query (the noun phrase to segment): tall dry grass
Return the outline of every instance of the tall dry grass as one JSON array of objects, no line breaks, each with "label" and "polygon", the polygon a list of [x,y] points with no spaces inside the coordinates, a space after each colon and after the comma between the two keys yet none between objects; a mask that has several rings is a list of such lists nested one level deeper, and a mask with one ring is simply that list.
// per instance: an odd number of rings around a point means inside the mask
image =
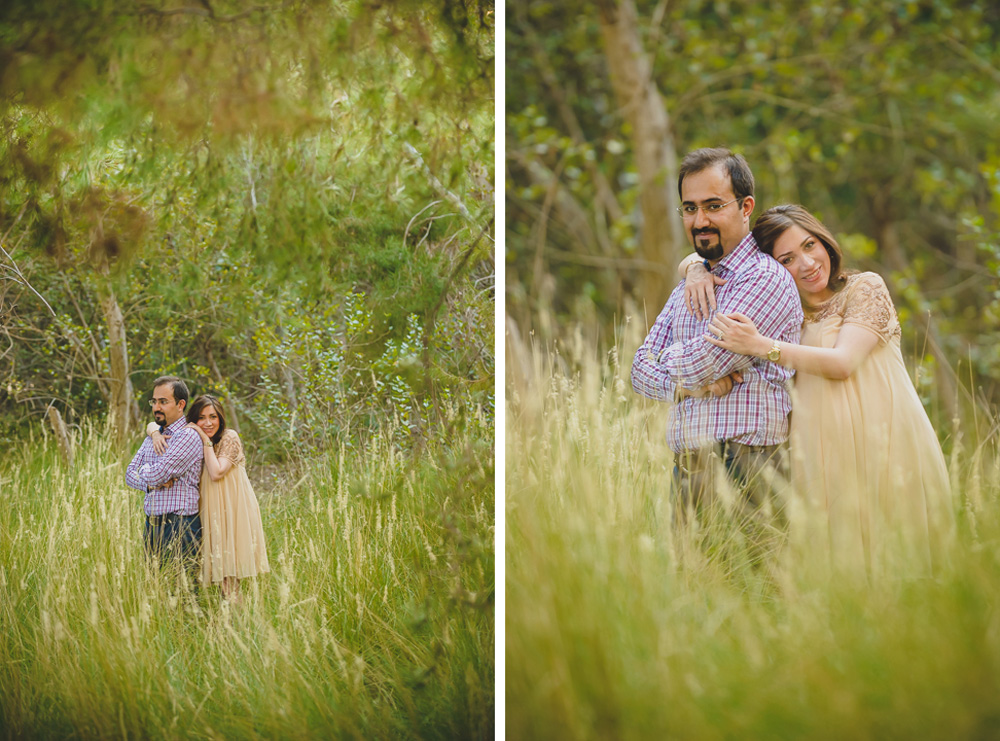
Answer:
[{"label": "tall dry grass", "polygon": [[631,352],[640,342],[642,328],[626,323],[609,353],[579,328],[548,348],[509,330],[507,355],[506,462],[506,724],[510,738],[582,739],[715,738],[991,738],[1000,736],[1000,457],[995,415],[986,409],[971,410],[947,431],[959,526],[950,564],[933,579],[884,579],[869,583],[831,579],[783,553],[770,569],[752,568],[736,531],[725,557],[716,557],[675,532],[670,521],[672,459],[664,441],[667,408],[634,396],[629,380]]},{"label": "tall dry grass", "polygon": [[0,738],[487,738],[493,736],[493,472],[491,442],[460,435],[449,445],[432,446],[416,461],[378,439],[363,453],[342,451],[311,463],[297,488],[260,497],[272,573],[244,583],[245,605],[231,606],[212,588],[192,594],[168,574],[149,569],[142,549],[142,495],[124,486],[125,456],[98,430],[86,429],[72,471],[62,465],[50,440],[39,438],[4,453],[0,474]]}]

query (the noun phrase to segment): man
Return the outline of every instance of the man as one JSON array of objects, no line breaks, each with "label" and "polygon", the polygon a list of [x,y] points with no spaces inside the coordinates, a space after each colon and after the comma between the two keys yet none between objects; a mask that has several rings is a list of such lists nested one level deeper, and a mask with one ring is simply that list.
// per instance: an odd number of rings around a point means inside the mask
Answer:
[{"label": "man", "polygon": [[199,514],[199,484],[204,452],[201,438],[195,430],[187,428],[184,412],[189,398],[189,391],[183,381],[173,376],[165,376],[155,379],[153,397],[150,402],[154,416],[169,444],[163,455],[156,456],[151,438],[147,436],[126,471],[126,482],[129,487],[145,492],[144,509],[146,516],[144,537],[147,553],[156,558],[171,557],[182,561],[190,569],[197,560],[201,539],[201,524]]},{"label": "man", "polygon": [[[672,402],[666,440],[675,454],[675,479],[680,497],[679,517],[683,520],[691,507],[698,509],[713,502],[717,486],[712,477],[717,467],[712,460],[720,460],[731,478],[744,490],[745,504],[758,509],[773,490],[762,472],[774,461],[778,446],[787,440],[790,399],[786,385],[793,372],[767,360],[734,354],[706,342],[707,327],[713,314],[698,316],[684,304],[684,280],[673,291],[633,361],[632,371],[633,390],[652,399]],[[750,219],[754,206],[754,177],[743,157],[721,147],[691,151],[681,163],[678,186],[682,204],[678,210],[695,249],[713,275],[725,281],[716,291],[718,313],[740,312],[750,318],[763,334],[791,343],[799,342],[803,313],[792,276],[776,261],[759,251],[750,232]],[[715,383],[712,394],[705,388]]]}]

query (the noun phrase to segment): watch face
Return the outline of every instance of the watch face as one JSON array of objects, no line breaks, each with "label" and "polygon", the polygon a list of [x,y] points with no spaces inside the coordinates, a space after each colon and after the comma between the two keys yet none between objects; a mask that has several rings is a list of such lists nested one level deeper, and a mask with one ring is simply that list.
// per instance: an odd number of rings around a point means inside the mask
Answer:
[{"label": "watch face", "polygon": [[780,348],[774,347],[768,351],[767,356],[768,360],[775,362],[779,361],[780,355]]}]

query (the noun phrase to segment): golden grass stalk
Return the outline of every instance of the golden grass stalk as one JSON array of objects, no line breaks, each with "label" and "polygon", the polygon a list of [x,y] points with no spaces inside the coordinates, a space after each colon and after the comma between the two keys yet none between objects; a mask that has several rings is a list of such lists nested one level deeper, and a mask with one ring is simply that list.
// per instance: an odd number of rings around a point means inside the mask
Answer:
[{"label": "golden grass stalk", "polygon": [[[377,439],[362,453],[345,452],[314,462],[306,482],[292,493],[277,491],[259,497],[273,572],[243,583],[244,605],[227,604],[214,587],[193,591],[170,572],[149,568],[142,548],[142,495],[124,486],[123,472],[131,451],[112,450],[101,430],[84,427],[73,470],[64,469],[49,438],[11,450],[0,470],[0,728],[8,737],[294,738],[317,737],[492,737],[493,618],[491,601],[471,605],[451,598],[456,582],[467,592],[492,595],[492,520],[484,522],[478,513],[493,508],[492,468],[487,444],[461,435],[453,447],[429,447],[424,454],[436,467],[406,458],[387,440]],[[433,564],[430,554],[450,567]]]},{"label": "golden grass stalk", "polygon": [[671,527],[672,459],[664,440],[666,407],[633,396],[628,376],[632,349],[641,341],[627,324],[612,350],[603,354],[577,330],[547,348],[513,333],[508,337],[506,431],[506,724],[509,738],[616,739],[677,738],[919,738],[991,736],[1000,714],[1000,516],[1000,453],[995,429],[975,426],[971,410],[961,419],[962,447],[949,440],[958,526],[949,563],[932,579],[836,579],[787,545],[765,568],[752,567],[741,530],[723,518],[696,532]]}]

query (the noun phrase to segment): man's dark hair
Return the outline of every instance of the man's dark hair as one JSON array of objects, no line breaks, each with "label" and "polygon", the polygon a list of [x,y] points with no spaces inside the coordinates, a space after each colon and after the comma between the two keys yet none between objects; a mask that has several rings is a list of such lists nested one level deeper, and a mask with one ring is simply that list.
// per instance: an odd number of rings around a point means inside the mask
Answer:
[{"label": "man's dark hair", "polygon": [[213,396],[209,395],[200,395],[192,404],[187,413],[186,418],[188,423],[196,424],[200,416],[203,409],[207,406],[213,407],[219,419],[219,427],[215,434],[210,438],[213,444],[218,444],[226,427],[226,421],[221,402]]},{"label": "man's dark hair", "polygon": [[755,185],[754,178],[749,166],[743,156],[735,153],[726,148],[701,148],[688,153],[683,159],[680,166],[678,180],[678,194],[683,200],[682,185],[684,178],[688,175],[698,173],[720,164],[724,165],[730,178],[734,196],[742,201],[745,197],[754,195]]},{"label": "man's dark hair", "polygon": [[187,386],[181,379],[175,376],[161,376],[154,381],[154,389],[159,386],[166,385],[171,386],[175,402],[179,403],[181,401],[187,402],[190,398],[190,394]]}]

